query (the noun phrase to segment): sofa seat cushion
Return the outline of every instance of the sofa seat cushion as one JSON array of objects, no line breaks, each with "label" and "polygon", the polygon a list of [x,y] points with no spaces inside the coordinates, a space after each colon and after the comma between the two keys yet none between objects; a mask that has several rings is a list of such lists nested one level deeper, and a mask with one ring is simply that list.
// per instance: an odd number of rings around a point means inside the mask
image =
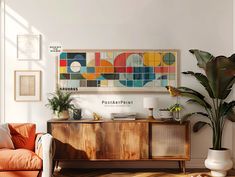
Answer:
[{"label": "sofa seat cushion", "polygon": [[0,149],[0,171],[11,170],[38,170],[42,169],[42,159],[33,152],[29,150],[25,149],[14,149],[16,150],[8,149]]}]

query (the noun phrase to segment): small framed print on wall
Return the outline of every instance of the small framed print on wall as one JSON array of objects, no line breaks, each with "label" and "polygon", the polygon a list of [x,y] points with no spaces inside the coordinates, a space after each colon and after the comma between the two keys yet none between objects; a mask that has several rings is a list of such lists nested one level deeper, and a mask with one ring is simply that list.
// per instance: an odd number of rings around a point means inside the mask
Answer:
[{"label": "small framed print on wall", "polygon": [[40,101],[41,99],[41,71],[35,70],[18,70],[14,72],[15,76],[15,86],[14,90],[15,94],[15,101]]},{"label": "small framed print on wall", "polygon": [[20,60],[40,60],[41,56],[41,35],[17,35],[17,59]]}]

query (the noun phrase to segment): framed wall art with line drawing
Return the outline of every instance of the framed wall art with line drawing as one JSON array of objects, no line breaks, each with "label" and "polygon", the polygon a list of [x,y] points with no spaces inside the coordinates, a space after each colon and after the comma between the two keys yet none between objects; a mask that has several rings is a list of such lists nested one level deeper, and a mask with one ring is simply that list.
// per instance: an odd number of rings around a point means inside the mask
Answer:
[{"label": "framed wall art with line drawing", "polygon": [[20,60],[40,60],[41,56],[41,35],[30,35],[26,34],[28,35],[17,35],[17,59]]},{"label": "framed wall art with line drawing", "polygon": [[35,70],[19,70],[15,71],[15,95],[15,101],[40,101],[41,99],[41,71]]},{"label": "framed wall art with line drawing", "polygon": [[179,50],[65,50],[59,55],[57,66],[57,77],[58,85],[61,90],[73,92],[106,91],[129,91],[133,92],[137,91],[144,92],[166,92],[165,85],[178,86],[178,74]]}]

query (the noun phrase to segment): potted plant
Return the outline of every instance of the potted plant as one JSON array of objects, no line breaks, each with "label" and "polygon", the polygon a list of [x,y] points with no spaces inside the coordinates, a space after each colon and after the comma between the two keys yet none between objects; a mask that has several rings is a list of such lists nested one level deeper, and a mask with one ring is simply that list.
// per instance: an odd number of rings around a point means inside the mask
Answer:
[{"label": "potted plant", "polygon": [[58,87],[55,93],[50,93],[50,97],[48,99],[48,104],[46,106],[50,107],[51,111],[52,110],[55,117],[55,118],[64,119],[68,119],[69,117],[69,110],[75,108],[73,104],[71,103],[73,100],[73,98],[71,98],[71,93],[62,92]]},{"label": "potted plant", "polygon": [[181,119],[180,118],[180,114],[179,116],[181,109],[182,111],[183,107],[181,104],[177,103],[174,104],[169,107],[169,111],[173,113],[173,116],[176,121],[180,121]]},{"label": "potted plant", "polygon": [[235,116],[230,116],[233,112],[233,108],[235,105],[235,100],[229,102],[225,101],[232,89],[232,87],[235,81],[235,54],[229,57],[221,56],[214,57],[214,56],[207,52],[198,50],[190,50],[191,53],[196,57],[197,61],[197,65],[205,71],[205,74],[192,72],[192,71],[183,72],[183,74],[190,75],[196,78],[205,89],[209,95],[207,97],[195,90],[187,87],[181,87],[175,88],[170,86],[166,87],[172,96],[181,96],[189,98],[187,102],[196,104],[200,106],[204,109],[204,112],[196,112],[190,113],[182,117],[182,121],[186,120],[194,115],[200,115],[204,117],[206,121],[200,121],[196,122],[193,126],[193,131],[196,132],[206,125],[212,128],[213,136],[212,140],[213,146],[209,149],[207,158],[205,161],[205,166],[210,169],[212,176],[226,176],[227,171],[232,167],[232,163],[229,150],[222,147],[222,137],[224,128],[225,120],[230,119],[231,121],[235,121]]}]

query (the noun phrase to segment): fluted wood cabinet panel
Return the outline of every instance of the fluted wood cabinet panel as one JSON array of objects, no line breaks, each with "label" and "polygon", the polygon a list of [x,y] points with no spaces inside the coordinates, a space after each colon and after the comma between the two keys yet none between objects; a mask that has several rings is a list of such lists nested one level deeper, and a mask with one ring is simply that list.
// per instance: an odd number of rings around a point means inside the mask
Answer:
[{"label": "fluted wood cabinet panel", "polygon": [[188,124],[161,124],[153,123],[151,127],[152,130],[151,135],[151,148],[152,146],[151,154],[152,158],[171,158],[188,159],[189,157],[189,128]]},{"label": "fluted wood cabinet panel", "polygon": [[149,137],[148,122],[90,122],[48,122],[48,129],[56,141],[56,152],[55,159],[72,160],[72,159],[87,160],[111,159],[116,160],[130,160],[149,159]]}]

